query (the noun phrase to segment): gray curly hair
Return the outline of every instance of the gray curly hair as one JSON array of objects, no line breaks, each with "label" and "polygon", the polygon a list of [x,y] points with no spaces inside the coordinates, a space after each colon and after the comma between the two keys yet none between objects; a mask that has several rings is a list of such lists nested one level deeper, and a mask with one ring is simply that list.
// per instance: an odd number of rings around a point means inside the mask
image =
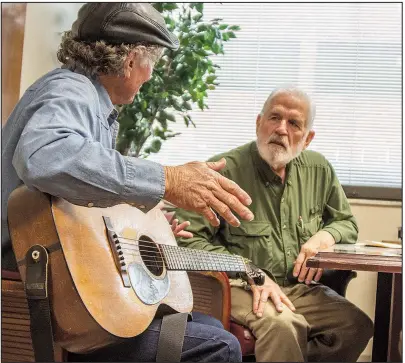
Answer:
[{"label": "gray curly hair", "polygon": [[123,66],[126,58],[134,49],[141,57],[142,65],[149,63],[153,66],[163,54],[163,48],[155,45],[148,45],[140,43],[134,44],[129,44],[111,45],[103,41],[89,42],[78,41],[73,38],[71,30],[63,33],[63,36],[57,54],[57,59],[69,69],[74,70],[80,67],[88,76],[107,75],[114,75],[119,76],[123,75]]}]

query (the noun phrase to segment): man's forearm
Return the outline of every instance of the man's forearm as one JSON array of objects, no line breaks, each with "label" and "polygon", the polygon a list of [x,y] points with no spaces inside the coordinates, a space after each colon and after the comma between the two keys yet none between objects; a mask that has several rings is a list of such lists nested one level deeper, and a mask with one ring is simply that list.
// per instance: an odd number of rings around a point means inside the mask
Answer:
[{"label": "man's forearm", "polygon": [[358,236],[358,232],[357,225],[350,220],[339,221],[333,222],[324,227],[323,230],[329,232],[333,237],[336,243],[356,243]]},{"label": "man's forearm", "polygon": [[320,238],[320,250],[328,248],[334,245],[336,242],[334,235],[328,230],[326,230],[328,229],[317,232],[317,234]]}]

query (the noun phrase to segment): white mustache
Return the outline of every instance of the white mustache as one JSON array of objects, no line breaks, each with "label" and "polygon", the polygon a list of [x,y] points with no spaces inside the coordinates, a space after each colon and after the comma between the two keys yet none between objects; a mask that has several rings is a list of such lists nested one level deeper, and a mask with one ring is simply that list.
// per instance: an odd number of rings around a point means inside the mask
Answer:
[{"label": "white mustache", "polygon": [[283,141],[281,138],[276,137],[272,137],[268,139],[267,144],[274,143],[278,144],[282,146],[286,149],[288,149],[288,143]]}]

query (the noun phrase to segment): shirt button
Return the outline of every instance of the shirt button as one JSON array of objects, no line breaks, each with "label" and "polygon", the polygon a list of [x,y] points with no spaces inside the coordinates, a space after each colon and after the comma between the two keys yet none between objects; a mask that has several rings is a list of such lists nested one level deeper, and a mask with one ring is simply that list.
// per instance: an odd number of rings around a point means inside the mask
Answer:
[{"label": "shirt button", "polygon": [[281,202],[284,202],[284,197],[282,197]]},{"label": "shirt button", "polygon": [[268,187],[269,187],[270,183],[267,181],[266,183],[265,181],[265,186]]},{"label": "shirt button", "polygon": [[144,209],[147,207],[144,205],[140,205],[139,207],[140,209]]},{"label": "shirt button", "polygon": [[88,207],[90,208],[94,206],[94,203],[90,202],[89,204],[88,202]]},{"label": "shirt button", "polygon": [[284,229],[286,229],[286,225],[285,224],[281,227]]},{"label": "shirt button", "polygon": [[289,249],[287,252],[287,256],[290,256],[291,255],[291,251]]}]

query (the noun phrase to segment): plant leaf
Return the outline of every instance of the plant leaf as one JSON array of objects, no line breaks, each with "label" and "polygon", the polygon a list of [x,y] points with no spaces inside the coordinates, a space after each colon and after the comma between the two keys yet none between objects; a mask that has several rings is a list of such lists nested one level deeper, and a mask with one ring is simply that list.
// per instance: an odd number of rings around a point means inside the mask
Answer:
[{"label": "plant leaf", "polygon": [[118,134],[117,149],[121,152],[125,153],[130,149],[133,154],[139,157],[145,157],[160,150],[164,141],[179,134],[168,129],[168,122],[177,122],[179,114],[187,126],[192,125],[196,127],[189,114],[191,110],[198,108],[203,110],[208,108],[207,99],[209,93],[214,92],[218,85],[216,72],[220,67],[212,56],[216,54],[224,54],[226,43],[236,37],[235,32],[241,29],[238,25],[229,25],[220,18],[216,18],[209,21],[204,21],[204,3],[153,3],[152,5],[162,14],[169,30],[176,34],[180,42],[180,47],[176,50],[165,49],[161,58],[154,68],[154,72],[151,79],[145,83],[135,97],[133,103],[121,107],[119,118],[120,126]]}]

